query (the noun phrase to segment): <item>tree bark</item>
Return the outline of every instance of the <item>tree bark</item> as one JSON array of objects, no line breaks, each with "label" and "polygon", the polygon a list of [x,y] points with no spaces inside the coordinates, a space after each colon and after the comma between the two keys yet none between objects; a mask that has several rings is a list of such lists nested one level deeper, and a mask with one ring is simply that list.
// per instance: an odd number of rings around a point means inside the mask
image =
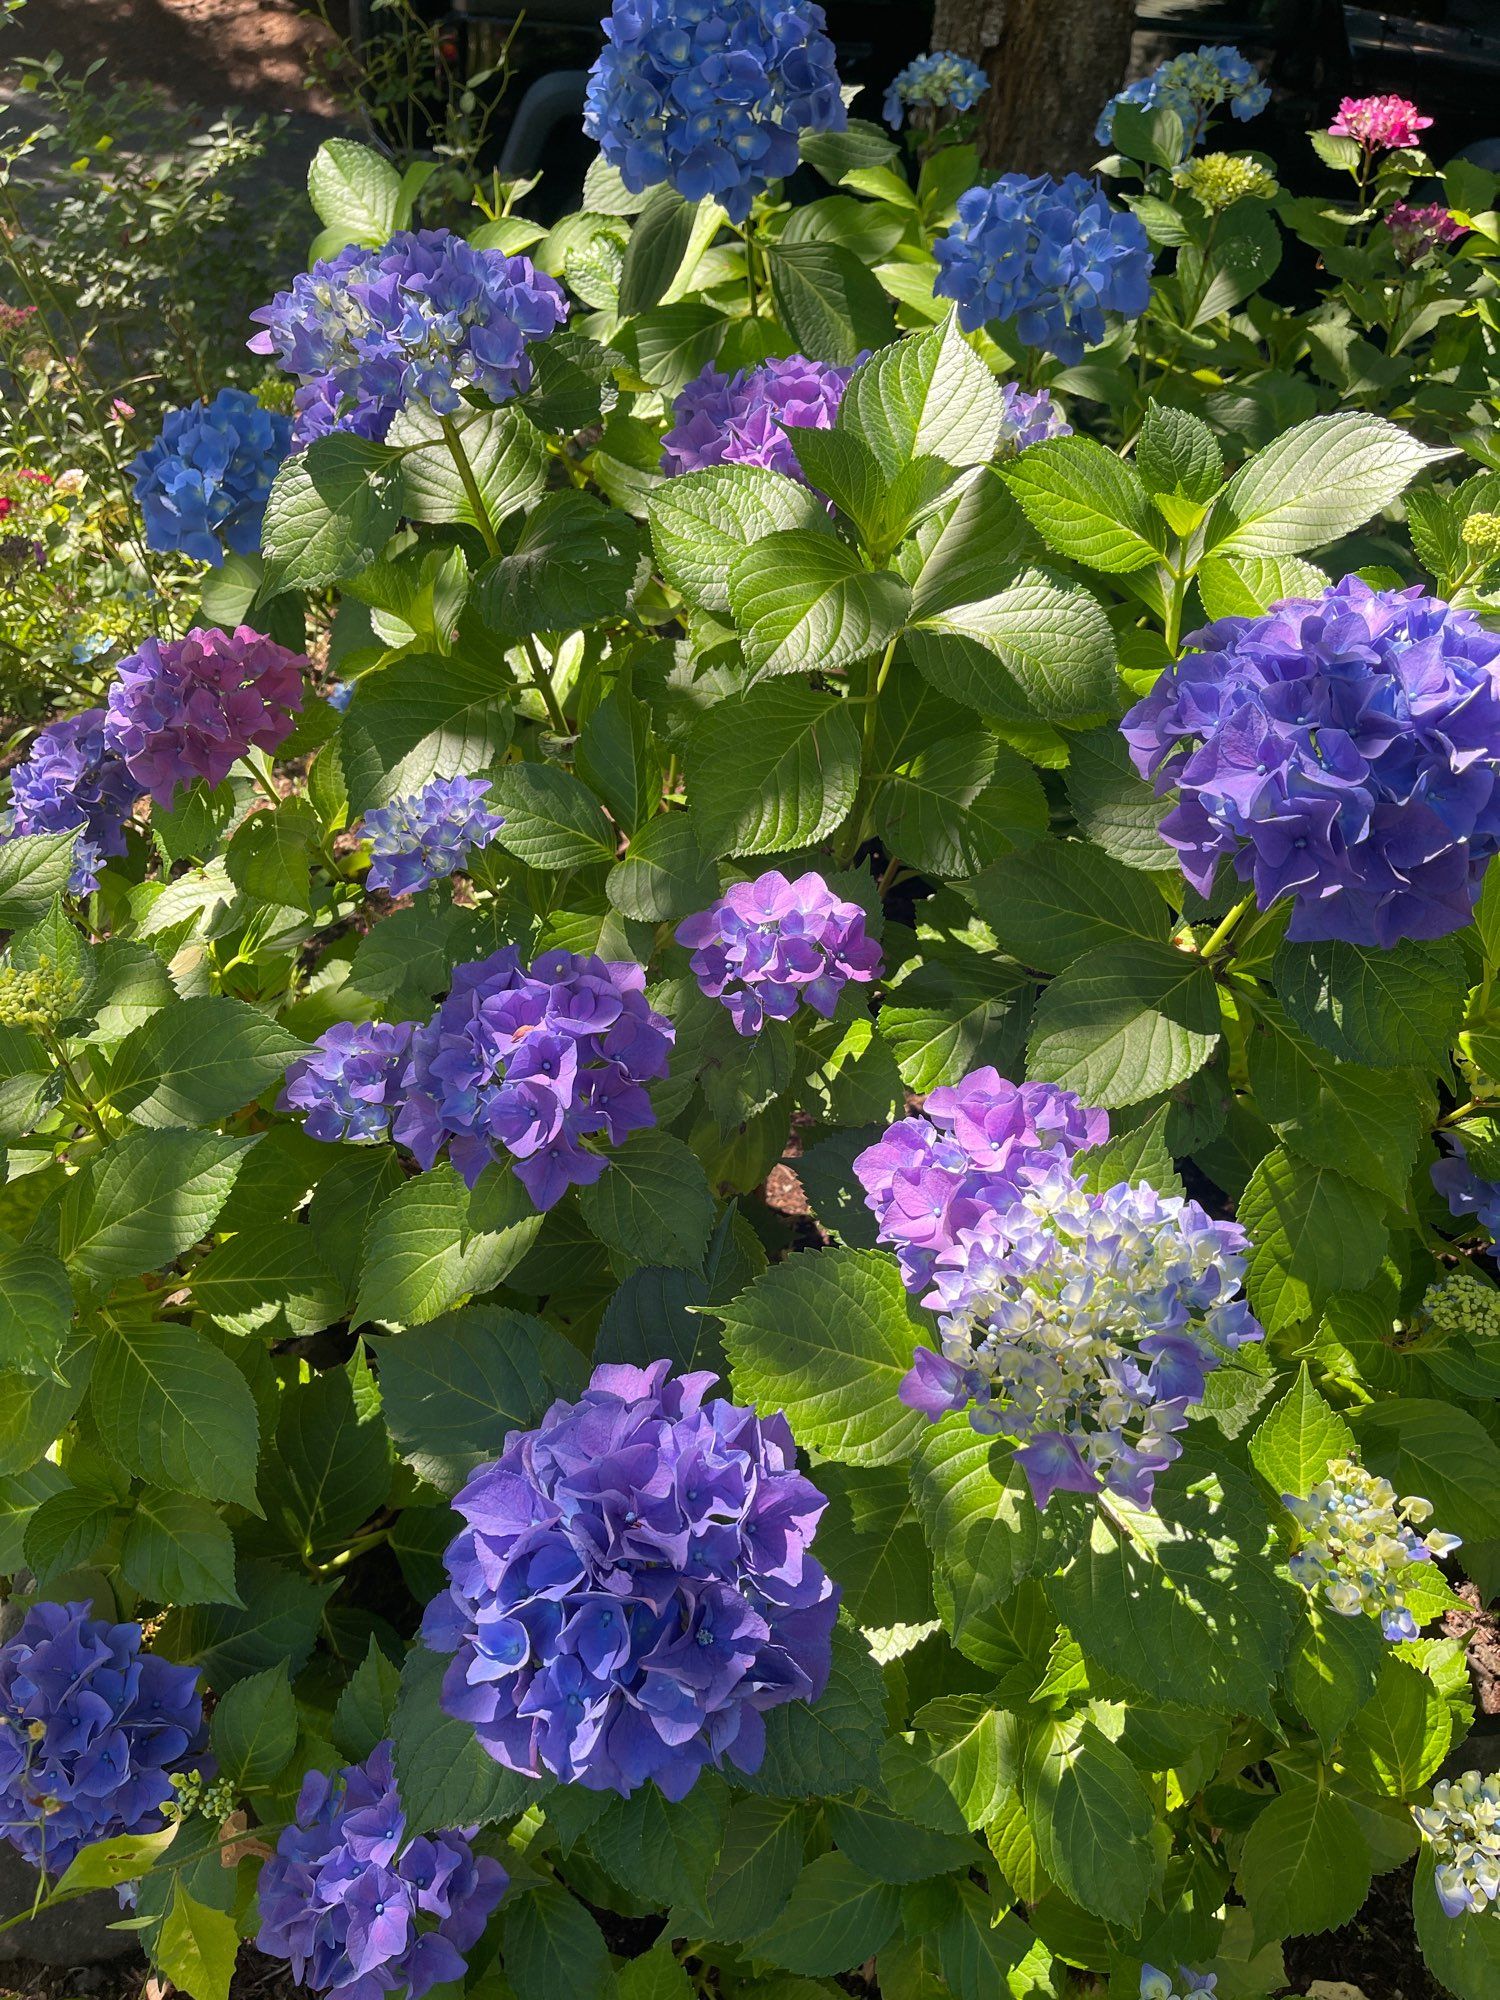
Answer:
[{"label": "tree bark", "polygon": [[1092,135],[1101,108],[1126,77],[1135,0],[936,0],[932,47],[956,51],[986,69],[992,87],[981,102],[979,144],[983,165],[998,171],[1060,174],[1085,169],[1101,152]]}]

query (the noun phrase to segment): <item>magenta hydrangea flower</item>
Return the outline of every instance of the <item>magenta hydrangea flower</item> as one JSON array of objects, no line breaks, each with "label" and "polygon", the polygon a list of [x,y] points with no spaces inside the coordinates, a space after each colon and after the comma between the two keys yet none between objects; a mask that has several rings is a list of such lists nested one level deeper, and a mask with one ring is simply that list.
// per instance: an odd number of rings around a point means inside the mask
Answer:
[{"label": "magenta hydrangea flower", "polygon": [[728,375],[709,365],[679,393],[674,404],[674,424],[663,440],[661,467],[669,477],[725,464],[760,465],[805,483],[787,427],[831,429],[854,367],[839,367],[792,355]]},{"label": "magenta hydrangea flower", "polygon": [[1228,858],[1264,909],[1285,896],[1293,905],[1287,936],[1295,940],[1337,939],[1386,948],[1402,939],[1436,938],[1467,925],[1485,864],[1500,846],[1500,637],[1419,587],[1379,592],[1352,575],[1317,598],[1285,600],[1260,617],[1227,617],[1186,638],[1183,654],[1120,724],[1137,769],[1179,800],[1160,826],[1193,886],[1208,894],[1219,862]]},{"label": "magenta hydrangea flower", "polygon": [[1430,128],[1434,120],[1421,114],[1414,103],[1395,95],[1377,95],[1360,99],[1342,98],[1335,118],[1329,128],[1330,136],[1354,138],[1366,150],[1371,152],[1416,147],[1420,131]]},{"label": "magenta hydrangea flower", "polygon": [[359,1766],[347,1766],[335,1775],[311,1769],[302,1782],[293,1823],[283,1830],[259,1877],[259,1951],[291,1962],[293,1978],[316,1993],[338,1995],[340,2000],[374,2000],[393,1992],[418,2000],[436,1985],[461,1981],[468,1970],[465,1955],[479,1940],[509,1881],[499,1861],[472,1853],[475,1826],[410,1837],[392,1768],[392,1744],[386,1740]]},{"label": "magenta hydrangea flower", "polygon": [[412,797],[400,798],[365,815],[364,827],[372,843],[372,859],[365,887],[398,896],[416,893],[464,869],[473,850],[488,845],[503,825],[503,817],[486,809],[487,784],[479,780],[459,776],[434,779]]},{"label": "magenta hydrangea flower", "polygon": [[201,778],[213,787],[251,747],[272,753],[290,734],[303,699],[303,672],[309,662],[244,625],[230,633],[216,629],[193,629],[182,640],[147,639],[138,651],[122,661],[108,695],[104,737],[106,746],[123,759],[132,777],[164,808],[170,808],[175,791]]},{"label": "magenta hydrangea flower", "polygon": [[324,1142],[384,1139],[400,1099],[400,1083],[407,1061],[413,1029],[411,1023],[337,1023],[318,1037],[308,1055],[296,1059],[288,1069],[278,1109],[304,1113],[304,1128],[311,1137]]},{"label": "magenta hydrangea flower", "polygon": [[855,903],[838,898],[819,874],[809,871],[793,882],[773,869],[750,882],[734,883],[713,906],[682,921],[676,928],[677,941],[692,951],[691,968],[703,992],[726,1005],[741,1036],[755,1036],[766,1019],[790,1020],[804,1003],[826,1018],[831,1017],[846,983],[868,983],[880,974],[882,959],[880,945],[865,935],[864,911]]},{"label": "magenta hydrangea flower", "polygon": [[95,707],[47,724],[37,735],[25,760],[11,774],[10,836],[76,831],[70,893],[88,894],[98,886],[98,870],[105,858],[123,855],[126,850],[124,827],[142,790],[121,757],[106,745],[104,708]]},{"label": "magenta hydrangea flower", "polygon": [[1470,232],[1441,204],[1413,205],[1398,201],[1387,211],[1384,220],[1399,259],[1409,266],[1422,261],[1440,248],[1454,244]]},{"label": "magenta hydrangea flower", "polygon": [[839,1593],[810,1551],[826,1498],[796,1469],[795,1446],[785,1419],[707,1397],[713,1374],[672,1375],[669,1361],[600,1367],[577,1402],[556,1401],[536,1430],[510,1432],[499,1461],[478,1470],[451,1504],[466,1524],[444,1555],[451,1588],[428,1607],[422,1636],[434,1650],[455,1654],[442,1682],[444,1710],[472,1726],[484,1750],[509,1769],[627,1795],[652,1779],[672,1801],[684,1797],[704,1768],[725,1762],[752,1773],[764,1759],[764,1712],[790,1701],[815,1701],[828,1681]]},{"label": "magenta hydrangea flower", "polygon": [[159,1831],[165,1823],[162,1809],[175,1797],[172,1776],[203,1752],[206,1742],[197,1672],[142,1651],[141,1625],[94,1619],[86,1603],[36,1603],[26,1613],[15,1635],[0,1648],[0,1833],[48,1877],[60,1876],[84,1846],[118,1835]]},{"label": "magenta hydrangea flower", "polygon": [[393,1135],[429,1169],[444,1149],[471,1188],[487,1164],[507,1157],[539,1209],[551,1208],[570,1186],[596,1182],[608,1167],[608,1156],[583,1142],[605,1137],[612,1146],[656,1121],[645,1083],[665,1075],[675,1030],[645,1002],[645,972],[639,965],[556,950],[544,953],[527,969],[512,946],[456,969],[451,992],[430,1022],[415,1031]]},{"label": "magenta hydrangea flower", "polygon": [[1109,1136],[1106,1112],[1084,1107],[1075,1094],[1044,1082],[1012,1083],[988,1065],[928,1094],[920,1114],[898,1121],[852,1162],[869,1207],[879,1221],[879,1239],[895,1248],[907,1288],[920,1291],[930,1285],[940,1255],[952,1249],[961,1231],[974,1228],[986,1213],[1006,1207],[1055,1168],[1068,1166],[1080,1150],[1101,1144]]}]

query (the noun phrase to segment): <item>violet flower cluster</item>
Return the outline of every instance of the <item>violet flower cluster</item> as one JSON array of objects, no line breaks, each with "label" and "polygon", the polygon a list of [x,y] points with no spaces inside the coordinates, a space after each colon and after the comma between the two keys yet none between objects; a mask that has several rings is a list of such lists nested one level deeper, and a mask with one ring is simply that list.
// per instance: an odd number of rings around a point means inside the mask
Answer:
[{"label": "violet flower cluster", "polygon": [[95,707],[49,723],[38,733],[26,758],[12,771],[9,836],[76,832],[69,892],[79,896],[97,889],[99,870],[106,859],[126,852],[124,827],[142,790],[120,755],[106,744],[104,708]]},{"label": "violet flower cluster", "polygon": [[1307,1496],[1282,1495],[1283,1501],[1303,1530],[1288,1566],[1294,1579],[1312,1594],[1320,1594],[1334,1612],[1346,1618],[1378,1613],[1383,1637],[1392,1644],[1417,1638],[1418,1625],[1406,1602],[1404,1584],[1411,1567],[1451,1554],[1461,1539],[1436,1530],[1419,1537],[1417,1527],[1432,1516],[1432,1504],[1418,1495],[1398,1499],[1393,1485],[1349,1459],[1330,1461],[1326,1475]]},{"label": "violet flower cluster", "polygon": [[902,1400],[933,1419],[966,1407],[974,1430],[1020,1440],[1014,1455],[1040,1508],[1060,1489],[1093,1495],[1107,1490],[1143,1508],[1150,1505],[1155,1479],[1182,1451],[1176,1436],[1205,1392],[1207,1377],[1229,1353],[1264,1336],[1239,1294],[1249,1239],[1235,1223],[1214,1221],[1194,1202],[1138,1184],[1091,1194],[1065,1165],[1057,1165],[1005,1206],[988,1208],[937,1255],[932,1289],[921,1302],[937,1312],[942,1351],[919,1350],[900,1391]]},{"label": "violet flower cluster", "polygon": [[1430,1170],[1432,1185],[1447,1203],[1451,1214],[1458,1220],[1474,1219],[1495,1238],[1500,1239],[1500,1183],[1484,1179],[1472,1167],[1462,1140],[1451,1132],[1440,1135],[1451,1151],[1433,1164]]},{"label": "violet flower cluster", "polygon": [[1456,243],[1471,231],[1461,223],[1441,203],[1413,204],[1398,201],[1385,213],[1384,220],[1398,259],[1407,266],[1413,266],[1431,256],[1439,249]]},{"label": "violet flower cluster", "polygon": [[1080,1150],[1102,1144],[1109,1134],[1105,1112],[1084,1107],[1075,1094],[1045,1082],[1011,1083],[990,1066],[969,1073],[956,1085],[930,1091],[920,1114],[898,1121],[852,1162],[869,1207],[879,1221],[879,1240],[894,1247],[907,1289],[920,1292],[932,1283],[940,1256],[955,1246],[962,1231],[973,1228],[989,1212],[1007,1207],[1056,1168],[1068,1166]]},{"label": "violet flower cluster", "polygon": [[1016,382],[1006,382],[1001,390],[1003,408],[997,458],[1006,459],[1019,455],[1025,449],[1049,439],[1073,435],[1073,429],[1047,390],[1026,391]]},{"label": "violet flower cluster", "polygon": [[486,809],[487,786],[483,781],[459,776],[433,779],[419,792],[365,814],[364,829],[372,844],[372,857],[365,887],[398,896],[414,894],[465,869],[472,850],[489,845],[503,824],[503,817]]},{"label": "violet flower cluster", "polygon": [[338,1995],[340,2000],[374,2000],[393,1992],[418,2000],[434,1986],[464,1979],[467,1953],[478,1942],[509,1881],[499,1861],[472,1853],[474,1826],[409,1837],[392,1766],[392,1743],[385,1741],[360,1766],[347,1766],[335,1775],[312,1769],[303,1780],[293,1822],[283,1830],[259,1877],[259,1951],[291,1963],[293,1978],[316,1993]]},{"label": "violet flower cluster", "polygon": [[684,1797],[704,1768],[725,1761],[752,1773],[764,1758],[764,1712],[789,1701],[815,1701],[827,1683],[839,1593],[810,1551],[825,1498],[796,1468],[794,1442],[785,1419],[708,1397],[712,1373],[673,1374],[663,1359],[646,1367],[600,1366],[578,1402],[556,1401],[536,1430],[509,1433],[499,1462],[481,1468],[451,1503],[467,1524],[444,1554],[452,1587],[427,1609],[422,1636],[437,1651],[455,1653],[443,1679],[443,1708],[472,1726],[484,1750],[509,1769],[627,1795],[652,1779],[669,1800]]},{"label": "violet flower cluster", "polygon": [[917,114],[947,110],[959,114],[971,111],[990,86],[986,71],[952,51],[942,50],[917,56],[895,75],[887,89],[882,110],[883,119],[894,130],[900,130],[909,111]]},{"label": "violet flower cluster", "polygon": [[1215,1995],[1217,1986],[1217,1975],[1211,1972],[1199,1974],[1184,1966],[1179,1965],[1176,1977],[1148,1963],[1142,1963],[1139,2000],[1190,2000],[1191,1996],[1200,1994]]},{"label": "violet flower cluster", "polygon": [[249,342],[252,351],[271,356],[301,383],[294,399],[294,448],[337,429],[382,441],[399,409],[410,403],[442,416],[457,413],[467,391],[497,405],[528,389],[533,378],[530,343],[547,338],[565,319],[569,308],[561,286],[523,257],[474,248],[448,230],[400,231],[378,250],[353,245],[295,278],[291,287],[251,315],[264,329]]},{"label": "violet flower cluster", "polygon": [[1148,112],[1161,108],[1176,113],[1184,128],[1183,157],[1202,142],[1214,111],[1226,103],[1236,121],[1247,122],[1266,108],[1271,96],[1270,86],[1263,82],[1255,66],[1231,45],[1207,46],[1164,60],[1148,75],[1130,84],[1108,101],[1098,121],[1094,135],[1098,144],[1113,144],[1115,111],[1122,104],[1137,106]]},{"label": "violet flower cluster", "polygon": [[104,736],[106,747],[123,760],[132,778],[165,810],[171,807],[174,793],[201,778],[211,787],[225,780],[234,763],[254,747],[270,754],[285,741],[302,706],[305,659],[244,625],[232,632],[195,628],[180,640],[147,639],[136,653],[121,661],[108,694]]},{"label": "violet flower cluster", "polygon": [[854,367],[840,367],[793,355],[728,375],[709,365],[678,394],[673,407],[674,425],[663,439],[661,469],[670,476],[731,464],[762,466],[805,483],[787,426],[825,430],[832,427]]},{"label": "violet flower cluster", "polygon": [[766,1020],[790,1020],[803,1004],[829,1019],[847,983],[868,983],[879,975],[883,959],[878,942],[867,937],[861,906],[836,896],[821,875],[809,870],[794,882],[772,869],[752,881],[733,884],[709,909],[691,916],[676,926],[676,941],[692,950],[691,968],[703,992],[728,1007],[739,1035],[757,1035]]},{"label": "violet flower cluster", "polygon": [[340,1022],[321,1033],[306,1056],[296,1059],[289,1067],[277,1108],[303,1113],[304,1128],[310,1137],[325,1142],[380,1140],[387,1136],[392,1118],[401,1103],[400,1085],[410,1051],[412,1023]]},{"label": "violet flower cluster", "polygon": [[1451,1920],[1468,1914],[1481,1915],[1500,1906],[1500,1775],[1484,1775],[1472,1769],[1453,1780],[1439,1780],[1433,1784],[1431,1805],[1413,1808],[1413,1818],[1432,1849],[1434,1861],[1434,1888],[1441,1908]]},{"label": "violet flower cluster", "polygon": [[37,1603],[27,1611],[15,1635],[0,1648],[0,1833],[50,1878],[63,1873],[83,1847],[108,1837],[159,1831],[166,1823],[163,1810],[175,1797],[172,1774],[207,1744],[196,1672],[141,1651],[141,1626],[95,1619],[83,1603]]},{"label": "violet flower cluster", "polygon": [[1414,103],[1394,95],[1382,95],[1359,99],[1341,98],[1337,114],[1329,129],[1330,136],[1354,138],[1368,153],[1413,148],[1419,144],[1419,134],[1433,124],[1432,118],[1421,115]]},{"label": "violet flower cluster", "polygon": [[700,0],[616,0],[603,27],[605,44],[590,73],[585,99],[584,130],[635,194],[665,182],[691,203],[711,195],[734,223],[744,223],[754,197],[797,167],[801,132],[844,131],[847,119],[823,12],[812,0],[740,0],[732,7],[713,8]]},{"label": "violet flower cluster", "polygon": [[957,301],[960,323],[970,332],[990,321],[1014,322],[1019,339],[1072,365],[1081,360],[1086,347],[1104,339],[1106,310],[1136,317],[1148,305],[1152,255],[1145,229],[1135,214],[1112,207],[1096,182],[1071,173],[1062,180],[1008,173],[989,185],[970,188],[958,198],[955,226],[933,246],[938,266],[935,294]]},{"label": "violet flower cluster", "polygon": [[143,514],[147,544],[153,551],[177,551],[218,568],[227,551],[247,556],[258,552],[265,506],[276,471],[291,447],[291,419],[263,407],[252,394],[225,387],[208,403],[196,403],[168,413],[158,438],[126,467]]},{"label": "violet flower cluster", "polygon": [[1120,724],[1137,769],[1179,800],[1160,825],[1194,888],[1207,895],[1220,860],[1229,859],[1264,909],[1285,896],[1293,901],[1288,936],[1299,941],[1333,939],[1386,948],[1405,938],[1431,940],[1467,925],[1484,867],[1500,846],[1500,636],[1420,588],[1378,592],[1353,575],[1314,599],[1287,599],[1259,617],[1226,617],[1187,637],[1184,653]]}]

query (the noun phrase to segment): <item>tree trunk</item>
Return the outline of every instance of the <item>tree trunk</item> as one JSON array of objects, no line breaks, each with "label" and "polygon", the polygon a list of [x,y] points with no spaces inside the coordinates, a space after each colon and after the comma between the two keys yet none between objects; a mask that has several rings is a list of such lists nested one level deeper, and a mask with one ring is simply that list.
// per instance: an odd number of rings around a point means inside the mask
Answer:
[{"label": "tree trunk", "polygon": [[1086,168],[1101,152],[1092,135],[1101,108],[1125,80],[1135,0],[937,0],[932,39],[934,49],[950,49],[981,65],[989,74],[991,89],[981,102],[979,143],[983,164],[998,171],[1049,172],[1055,175]]}]

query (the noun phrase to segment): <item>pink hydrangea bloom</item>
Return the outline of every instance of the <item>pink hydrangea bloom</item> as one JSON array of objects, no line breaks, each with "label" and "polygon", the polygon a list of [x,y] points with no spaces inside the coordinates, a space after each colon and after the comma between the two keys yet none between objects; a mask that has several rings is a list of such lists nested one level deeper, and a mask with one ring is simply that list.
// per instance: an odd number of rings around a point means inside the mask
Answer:
[{"label": "pink hydrangea bloom", "polygon": [[180,640],[147,639],[139,651],[122,661],[108,698],[104,737],[106,747],[122,757],[131,776],[164,808],[170,808],[177,787],[189,788],[197,777],[218,785],[250,747],[272,752],[287,738],[302,704],[304,659],[244,625],[232,632],[195,628]]},{"label": "pink hydrangea bloom", "polygon": [[1369,151],[1382,151],[1416,146],[1420,132],[1431,126],[1432,119],[1421,115],[1414,103],[1396,96],[1374,96],[1360,99],[1346,98],[1341,100],[1338,113],[1329,130],[1331,136],[1352,137]]},{"label": "pink hydrangea bloom", "polygon": [[1398,256],[1406,264],[1415,264],[1442,246],[1453,244],[1470,232],[1440,204],[1415,205],[1397,202],[1384,218]]}]

